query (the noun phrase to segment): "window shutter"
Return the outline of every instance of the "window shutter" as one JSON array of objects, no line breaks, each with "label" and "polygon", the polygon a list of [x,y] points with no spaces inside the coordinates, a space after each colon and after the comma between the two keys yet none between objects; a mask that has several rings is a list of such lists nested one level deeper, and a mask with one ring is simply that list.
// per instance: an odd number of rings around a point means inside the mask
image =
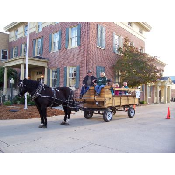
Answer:
[{"label": "window shutter", "polygon": [[81,44],[81,24],[78,24],[77,31],[77,45],[80,46]]},{"label": "window shutter", "polygon": [[48,67],[47,72],[47,85],[50,86],[50,69]]},{"label": "window shutter", "polygon": [[103,44],[101,44],[102,48],[105,48],[105,27],[102,27],[101,29],[102,35],[101,33],[102,39],[101,43]]},{"label": "window shutter", "polygon": [[122,49],[123,47],[123,37],[121,35],[119,38],[119,45]]},{"label": "window shutter", "polygon": [[58,49],[61,50],[61,43],[62,35],[62,31],[60,29],[59,34],[59,38]]},{"label": "window shutter", "polygon": [[104,72],[105,74],[105,67],[101,67],[100,70],[100,72]]},{"label": "window shutter", "polygon": [[42,57],[43,51],[43,36],[41,39],[41,50],[40,54]]},{"label": "window shutter", "polygon": [[33,58],[35,55],[35,49],[36,39],[34,39],[33,42]]},{"label": "window shutter", "polygon": [[97,46],[100,47],[101,47],[101,40],[100,42],[101,38],[100,40],[101,32],[101,27],[98,23],[97,26]]},{"label": "window shutter", "polygon": [[116,53],[116,43],[115,36],[115,32],[113,32],[113,52]]},{"label": "window shutter", "polygon": [[96,66],[96,75],[98,79],[100,76],[100,66]]},{"label": "window shutter", "polygon": [[57,68],[57,75],[56,86],[59,87],[60,77],[60,68]]},{"label": "window shutter", "polygon": [[52,48],[52,34],[49,34],[49,52],[51,52]]},{"label": "window shutter", "polygon": [[11,48],[11,55],[10,53],[12,59],[13,57],[13,48]]},{"label": "window shutter", "polygon": [[17,53],[17,55],[16,55],[18,58],[18,46],[16,47]]},{"label": "window shutter", "polygon": [[22,45],[21,43],[20,52],[20,56],[22,56]]},{"label": "window shutter", "polygon": [[80,66],[77,66],[76,69],[76,86],[74,86],[78,89],[79,88],[80,76]]},{"label": "window shutter", "polygon": [[64,67],[64,85],[62,86],[66,87],[67,85],[67,67]]},{"label": "window shutter", "polygon": [[66,28],[66,39],[65,48],[68,48],[69,42],[69,28]]},{"label": "window shutter", "polygon": [[99,66],[96,67],[96,74],[98,79],[100,77],[100,73],[103,72],[105,72],[105,67]]}]

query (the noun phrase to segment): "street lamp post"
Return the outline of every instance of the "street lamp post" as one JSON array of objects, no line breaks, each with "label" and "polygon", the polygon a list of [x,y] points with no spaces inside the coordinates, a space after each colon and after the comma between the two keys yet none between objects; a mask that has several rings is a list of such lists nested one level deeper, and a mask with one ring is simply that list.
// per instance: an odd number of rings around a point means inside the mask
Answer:
[{"label": "street lamp post", "polygon": [[13,89],[14,79],[12,77],[10,80],[11,93],[11,104],[12,106],[13,93]]}]

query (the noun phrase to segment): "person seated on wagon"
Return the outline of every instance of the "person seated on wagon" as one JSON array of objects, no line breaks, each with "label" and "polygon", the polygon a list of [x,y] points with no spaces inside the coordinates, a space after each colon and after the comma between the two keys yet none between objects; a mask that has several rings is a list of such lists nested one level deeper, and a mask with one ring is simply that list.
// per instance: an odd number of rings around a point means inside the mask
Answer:
[{"label": "person seated on wagon", "polygon": [[[127,82],[123,82],[123,84],[122,88],[130,88],[127,86]],[[123,92],[126,96],[128,93],[127,91],[123,91]]]},{"label": "person seated on wagon", "polygon": [[103,72],[101,72],[100,76],[97,80],[97,85],[95,87],[96,94],[97,96],[100,95],[101,89],[104,88],[107,82],[107,78],[105,77],[105,73]]},{"label": "person seated on wagon", "polygon": [[[120,95],[120,91],[118,90],[114,90],[114,95]],[[119,88],[119,84],[117,83],[115,83],[114,86],[114,88]]]},{"label": "person seated on wagon", "polygon": [[92,71],[90,69],[87,73],[87,74],[84,78],[82,88],[80,94],[80,98],[82,98],[85,93],[89,90],[90,86],[93,86],[94,82],[97,78],[92,75]]},{"label": "person seated on wagon", "polygon": [[114,86],[115,88],[114,84],[111,79],[107,79],[107,85],[110,86],[110,90],[112,94],[113,96],[114,94]]}]

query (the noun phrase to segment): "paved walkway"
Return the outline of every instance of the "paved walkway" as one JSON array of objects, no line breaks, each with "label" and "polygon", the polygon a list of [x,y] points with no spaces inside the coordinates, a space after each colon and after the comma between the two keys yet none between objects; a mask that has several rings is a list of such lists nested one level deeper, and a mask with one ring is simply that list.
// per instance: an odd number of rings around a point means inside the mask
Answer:
[{"label": "paved walkway", "polygon": [[[158,153],[170,153],[175,152],[175,101],[170,104],[159,104],[136,107],[136,116],[132,119],[127,117],[127,113],[123,111],[118,111],[111,122],[104,122],[104,121],[101,115],[95,115],[90,119],[85,119],[81,111],[71,115],[70,126],[65,126],[59,125],[63,118],[63,116],[48,117],[48,129],[37,128],[41,121],[38,118],[30,119],[0,120],[0,152],[7,153],[38,153],[40,152],[45,153],[49,152],[54,153]],[[168,107],[170,107],[171,119],[165,119],[168,111]]]}]

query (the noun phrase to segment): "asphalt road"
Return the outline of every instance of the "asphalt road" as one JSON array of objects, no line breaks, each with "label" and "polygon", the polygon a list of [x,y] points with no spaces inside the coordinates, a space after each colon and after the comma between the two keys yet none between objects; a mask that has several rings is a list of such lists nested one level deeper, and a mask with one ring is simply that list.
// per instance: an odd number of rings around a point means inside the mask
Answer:
[{"label": "asphalt road", "polygon": [[[85,119],[83,116],[83,112],[79,112],[71,115],[70,125],[66,126],[60,125],[63,118],[63,116],[48,117],[48,129],[38,128],[41,119],[26,119],[4,120],[0,120],[0,152],[3,153],[175,153],[175,101],[170,104],[158,104],[136,107],[136,115],[132,118],[128,118],[127,113],[123,111],[118,111],[111,122],[104,122],[104,121],[101,115],[95,115],[90,119]],[[170,107],[171,119],[165,119],[167,115],[168,107]]]}]

